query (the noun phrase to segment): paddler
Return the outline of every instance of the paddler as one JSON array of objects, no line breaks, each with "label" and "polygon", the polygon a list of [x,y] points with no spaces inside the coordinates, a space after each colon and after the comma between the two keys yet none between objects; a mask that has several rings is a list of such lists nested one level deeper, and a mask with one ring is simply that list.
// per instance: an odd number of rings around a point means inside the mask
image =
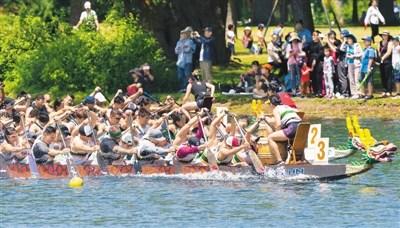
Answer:
[{"label": "paddler", "polygon": [[62,150],[52,148],[52,146],[50,145],[57,143],[57,128],[53,126],[50,125],[45,127],[43,131],[43,135],[36,139],[35,142],[32,147],[32,151],[34,155],[36,162],[36,163],[40,164],[47,163],[52,163],[54,159],[57,155],[60,155],[68,153],[70,149],[69,148],[65,148]]},{"label": "paddler", "polygon": [[157,129],[150,129],[139,143],[139,159],[152,160],[157,160],[157,159],[166,157],[168,153],[172,153],[175,152],[175,148],[176,147],[172,146],[169,148],[165,148],[168,143],[166,139],[163,135],[161,131]]},{"label": "paddler", "polygon": [[124,165],[126,164],[124,160],[125,155],[131,155],[137,153],[137,148],[133,148],[133,139],[130,133],[127,133],[123,135],[120,129],[115,127],[111,127],[107,137],[103,138],[100,144],[101,155],[108,165]]},{"label": "paddler", "polygon": [[4,129],[5,141],[1,145],[0,150],[2,154],[6,161],[13,163],[17,162],[18,163],[26,163],[26,159],[27,153],[31,146],[28,141],[24,140],[20,137],[18,135],[17,131],[12,127],[8,127]]},{"label": "paddler", "polygon": [[272,109],[273,117],[265,117],[265,119],[269,125],[274,127],[275,131],[268,136],[268,141],[271,152],[277,161],[277,165],[282,165],[284,163],[280,154],[277,142],[286,142],[294,138],[299,124],[301,122],[301,118],[297,114],[298,110],[286,105],[282,104],[281,100],[278,95],[274,95],[269,98],[269,101]]},{"label": "paddler", "polygon": [[73,136],[71,143],[71,153],[73,160],[74,164],[90,164],[89,157],[91,154],[99,150],[99,146],[97,145],[92,141],[94,132],[92,128],[87,124],[84,124],[79,127],[79,134],[75,136]]}]

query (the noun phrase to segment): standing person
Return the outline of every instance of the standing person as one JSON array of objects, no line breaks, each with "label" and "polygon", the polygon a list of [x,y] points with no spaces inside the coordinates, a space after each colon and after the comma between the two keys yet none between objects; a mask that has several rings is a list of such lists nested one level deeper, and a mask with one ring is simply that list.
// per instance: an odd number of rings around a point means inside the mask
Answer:
[{"label": "standing person", "polygon": [[302,20],[298,20],[295,25],[295,30],[303,43],[305,49],[306,48],[312,43],[312,36],[311,31],[306,28],[304,28]]},{"label": "standing person", "polygon": [[357,42],[356,38],[353,34],[349,34],[346,36],[347,40],[347,45],[341,47],[346,48],[341,50],[346,52],[346,61],[348,68],[348,75],[350,87],[351,98],[354,99],[358,99],[357,88],[357,81],[359,77],[360,73],[360,60],[362,55],[362,51],[361,47]]},{"label": "standing person", "polygon": [[231,56],[235,55],[235,39],[236,37],[234,31],[234,26],[233,24],[229,24],[228,26],[228,30],[226,34],[227,46],[227,47],[229,51],[229,57],[233,57]]},{"label": "standing person", "polygon": [[290,75],[290,81],[291,91],[293,96],[296,96],[297,90],[299,86],[300,74],[300,68],[299,68],[302,56],[304,56],[302,49],[302,43],[300,39],[297,35],[293,35],[290,39],[289,41],[289,45],[287,47],[286,53],[288,60],[288,68]]},{"label": "standing person", "polygon": [[393,48],[392,37],[388,31],[384,31],[381,35],[382,39],[379,44],[378,50],[378,54],[380,58],[380,66],[381,80],[384,90],[383,94],[382,92],[382,97],[392,96],[393,86],[393,78],[392,57],[392,50]]},{"label": "standing person", "polygon": [[374,38],[379,34],[379,22],[381,22],[384,24],[385,24],[385,20],[381,13],[380,12],[378,6],[378,1],[376,0],[372,0],[370,6],[367,11],[366,16],[364,20],[364,26],[366,27],[369,25],[371,25],[371,32],[372,42],[375,43],[375,42]]},{"label": "standing person", "polygon": [[243,33],[242,42],[243,46],[249,50],[251,53],[252,51],[253,41],[252,30],[249,26],[245,27]]},{"label": "standing person", "polygon": [[333,76],[334,90],[334,94],[335,92],[337,96],[341,97],[340,92],[340,87],[339,80],[337,72],[337,67],[339,60],[340,51],[339,50],[341,45],[341,41],[336,38],[336,32],[332,30],[327,34],[327,39],[326,44],[330,49],[330,55],[332,56],[334,63],[334,70],[335,72]]},{"label": "standing person", "polygon": [[305,61],[302,66],[301,71],[301,95],[302,97],[309,96],[310,92],[310,72],[313,70],[307,65],[307,61]]},{"label": "standing person", "polygon": [[86,10],[82,12],[78,23],[75,27],[74,25],[74,29],[78,29],[82,24],[84,26],[84,30],[87,31],[99,31],[99,24],[96,12],[95,11],[91,9],[91,3],[88,1],[87,0],[84,4],[84,9]]},{"label": "standing person", "polygon": [[199,60],[200,62],[200,68],[202,73],[203,79],[204,82],[211,83],[212,81],[212,75],[211,71],[212,63],[214,56],[214,39],[212,29],[211,27],[206,27],[204,30],[204,36],[200,36],[199,33],[195,32],[194,37],[195,35],[195,41],[201,45],[200,52]]},{"label": "standing person", "polygon": [[257,54],[262,54],[263,49],[266,47],[265,34],[265,28],[264,23],[263,25],[262,23],[258,25],[258,29],[256,34],[258,46],[259,48],[259,50]]},{"label": "standing person", "polygon": [[333,82],[334,66],[334,60],[332,56],[331,55],[331,51],[329,46],[325,46],[324,51],[323,71],[323,75],[325,86],[325,98],[331,99],[334,98],[334,86]]},{"label": "standing person", "polygon": [[392,59],[393,71],[395,83],[396,90],[396,94],[395,98],[400,98],[400,36],[398,36],[393,39],[393,46]]},{"label": "standing person", "polygon": [[347,67],[346,58],[347,40],[346,35],[347,37],[350,33],[347,29],[343,29],[340,34],[341,40],[341,45],[338,46],[338,57],[337,72],[339,84],[340,91],[340,95],[339,98],[345,98],[349,97],[349,81],[347,75],[348,70]]},{"label": "standing person", "polygon": [[365,48],[362,55],[361,62],[361,74],[359,80],[360,83],[365,82],[361,85],[362,87],[363,88],[367,88],[367,92],[365,93],[365,89],[363,89],[364,91],[360,91],[360,96],[366,96],[363,98],[368,99],[372,99],[373,97],[373,93],[372,74],[372,70],[375,58],[376,58],[376,53],[375,49],[371,47],[372,38],[369,36],[367,36],[361,39],[365,41],[364,42]]},{"label": "standing person", "polygon": [[322,97],[322,88],[323,68],[323,64],[322,64],[324,56],[324,49],[321,43],[320,37],[319,36],[319,32],[315,31],[312,36],[312,41],[306,49],[307,55],[309,57],[309,61],[311,64],[311,68],[313,69],[311,75],[311,82],[313,90],[314,95],[318,97]]},{"label": "standing person", "polygon": [[176,62],[177,68],[177,75],[179,83],[179,88],[182,93],[186,87],[187,80],[192,71],[192,57],[195,51],[195,47],[196,47],[194,43],[190,37],[190,33],[192,32],[190,27],[186,28],[180,32],[180,39],[177,43],[175,48],[175,52],[178,56],[177,63]]}]

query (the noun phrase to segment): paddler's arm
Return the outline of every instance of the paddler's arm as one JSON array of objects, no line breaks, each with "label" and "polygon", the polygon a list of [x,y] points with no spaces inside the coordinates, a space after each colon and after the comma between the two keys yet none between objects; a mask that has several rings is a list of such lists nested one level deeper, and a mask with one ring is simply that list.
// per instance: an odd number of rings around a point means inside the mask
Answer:
[{"label": "paddler's arm", "polygon": [[273,118],[266,116],[265,118],[267,122],[269,125],[274,127],[274,129],[279,129],[281,125],[281,122],[279,113],[278,113],[277,109],[274,109],[273,112]]},{"label": "paddler's arm", "polygon": [[209,131],[208,138],[210,143],[215,141],[217,137],[218,127],[222,120],[225,116],[225,113],[224,113],[213,120],[210,126]]},{"label": "paddler's arm", "polygon": [[124,148],[120,146],[116,146],[113,148],[113,152],[117,153],[126,154],[137,154],[138,150],[138,149],[134,147],[129,149]]},{"label": "paddler's arm", "polygon": [[152,129],[153,127],[154,129],[160,127],[161,124],[166,120],[167,120],[168,116],[168,114],[164,113],[162,116],[162,117],[157,120],[153,121],[152,125]]},{"label": "paddler's arm", "polygon": [[192,88],[192,84],[190,82],[187,86],[185,95],[184,96],[182,100],[182,104],[186,103],[190,95],[190,94]]},{"label": "paddler's arm", "polygon": [[68,148],[66,148],[63,150],[49,149],[48,154],[53,157],[54,157],[61,154],[68,153],[70,149]]},{"label": "paddler's arm", "polygon": [[[97,145],[93,146],[89,146],[84,144],[79,140],[76,138],[74,138],[71,143],[71,150],[75,153],[85,154],[93,152],[99,150],[99,146]],[[80,136],[75,136],[78,137]]]},{"label": "paddler's arm", "polygon": [[215,86],[214,85],[210,83],[206,83],[206,87],[210,89],[210,96],[213,97],[214,95],[215,90]]},{"label": "paddler's arm", "polygon": [[198,121],[197,116],[196,116],[189,120],[189,122],[184,125],[177,133],[174,142],[173,140],[173,145],[178,146],[183,143],[183,138],[188,135],[191,127],[192,126]]},{"label": "paddler's arm", "polygon": [[7,143],[5,143],[2,148],[3,150],[9,152],[13,153],[17,153],[21,152],[30,148],[29,146],[13,146]]},{"label": "paddler's arm", "polygon": [[243,150],[246,150],[251,148],[249,143],[245,142],[245,143],[237,147],[230,149],[221,149],[226,151],[228,152],[224,154],[235,154]]}]

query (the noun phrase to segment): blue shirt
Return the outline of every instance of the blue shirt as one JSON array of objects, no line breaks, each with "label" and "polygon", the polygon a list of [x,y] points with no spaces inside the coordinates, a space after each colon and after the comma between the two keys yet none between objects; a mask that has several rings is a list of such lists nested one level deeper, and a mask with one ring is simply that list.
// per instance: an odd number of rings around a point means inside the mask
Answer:
[{"label": "blue shirt", "polygon": [[363,73],[367,73],[369,69],[368,70],[368,66],[369,60],[374,59],[376,57],[375,54],[375,49],[371,47],[367,47],[369,48],[364,49],[363,54],[361,60],[361,72]]},{"label": "blue shirt", "polygon": [[191,40],[193,39],[185,39],[183,40],[179,40],[176,45],[175,49],[175,53],[178,55],[178,59],[176,64],[179,68],[180,67],[184,68],[186,64],[190,64],[192,63],[192,59],[193,53],[194,53],[196,48],[195,43]]},{"label": "blue shirt", "polygon": [[[354,55],[354,46],[352,45],[347,45],[346,52],[347,55]],[[349,64],[354,64],[354,58],[348,58],[348,56],[346,59],[346,63]]]},{"label": "blue shirt", "polygon": [[298,32],[298,35],[303,42],[305,39],[305,46],[308,46],[312,41],[312,35],[310,31],[311,30],[309,30],[305,28],[302,29],[302,30]]}]

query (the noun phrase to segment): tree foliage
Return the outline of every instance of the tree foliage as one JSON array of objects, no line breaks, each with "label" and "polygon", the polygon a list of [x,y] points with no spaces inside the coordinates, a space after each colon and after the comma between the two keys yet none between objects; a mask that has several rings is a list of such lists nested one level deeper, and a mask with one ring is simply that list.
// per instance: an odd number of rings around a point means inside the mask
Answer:
[{"label": "tree foliage", "polygon": [[27,90],[32,92],[41,91],[48,91],[54,94],[70,92],[83,92],[91,90],[97,85],[110,92],[120,88],[124,88],[131,80],[127,73],[130,69],[146,62],[151,63],[158,79],[165,81],[163,89],[168,89],[168,85],[173,85],[168,74],[170,65],[166,59],[156,40],[151,35],[138,25],[137,20],[132,17],[124,19],[112,19],[102,24],[102,33],[89,33],[77,31],[72,31],[70,26],[62,23],[57,27],[56,32],[48,29],[48,24],[39,17],[30,16],[23,18],[14,16],[0,22],[7,25],[5,30],[1,30],[3,40],[1,44],[0,65],[6,84],[6,90],[13,93],[17,93],[21,90]]}]

